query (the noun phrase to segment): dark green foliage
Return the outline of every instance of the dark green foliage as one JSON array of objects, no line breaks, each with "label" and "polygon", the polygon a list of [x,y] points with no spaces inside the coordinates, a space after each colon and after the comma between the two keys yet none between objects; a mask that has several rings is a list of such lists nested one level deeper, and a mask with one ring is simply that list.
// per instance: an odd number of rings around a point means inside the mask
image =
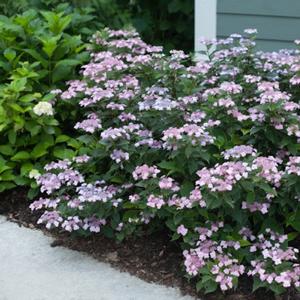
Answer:
[{"label": "dark green foliage", "polygon": [[[74,0],[70,1],[46,0],[23,0],[21,1],[9,1],[4,4],[0,4],[0,13],[7,15],[11,15],[29,8],[44,9],[57,9],[57,7],[68,12],[74,12],[81,15],[81,20],[83,16],[89,24],[84,31],[86,33],[87,28],[92,29],[106,27],[117,29],[130,25],[134,26],[138,31],[146,42],[158,45],[163,45],[165,50],[176,49],[181,49],[189,52],[193,50],[194,28],[194,0]],[[62,6],[61,3],[68,4],[70,6]],[[86,14],[92,14],[93,16],[86,17]]]},{"label": "dark green foliage", "polygon": [[[84,24],[94,18],[87,13],[81,15],[77,12],[64,13],[62,5],[55,11],[39,11],[31,9],[12,17],[0,16],[0,192],[18,185],[30,185],[31,169],[38,169],[52,157],[64,158],[70,154],[73,155],[80,145],[66,135],[62,141],[62,128],[69,133],[67,124],[76,114],[70,105],[59,103],[57,107],[57,114],[53,115],[50,108],[55,104],[55,96],[49,93],[52,89],[63,88],[65,80],[71,80],[74,76],[76,67],[83,64],[88,58],[88,54],[85,50],[85,44],[82,40],[81,34],[90,34],[89,29]],[[41,101],[43,106],[51,104],[48,113],[37,114],[35,109]],[[60,151],[63,147],[64,151]]]},{"label": "dark green foliage", "polygon": [[167,50],[174,49],[181,49],[189,52],[193,50],[194,29],[193,31],[194,23],[194,0],[146,0],[142,1],[137,0],[133,1],[123,0],[116,0],[124,9],[127,5],[131,14],[132,25],[137,28],[144,40],[150,43],[158,45],[163,45]]}]

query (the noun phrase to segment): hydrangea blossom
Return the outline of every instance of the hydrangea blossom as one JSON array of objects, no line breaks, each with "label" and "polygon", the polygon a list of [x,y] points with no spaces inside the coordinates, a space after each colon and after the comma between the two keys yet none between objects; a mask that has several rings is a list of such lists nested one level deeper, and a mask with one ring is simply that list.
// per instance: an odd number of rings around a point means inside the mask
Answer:
[{"label": "hydrangea blossom", "polygon": [[[113,30],[105,29],[93,36],[89,48],[91,60],[82,67],[81,78],[69,82],[66,91],[53,91],[56,97],[77,104],[86,117],[73,124],[85,146],[79,149],[75,157],[48,163],[43,174],[35,176],[41,192],[46,193],[30,205],[31,209],[44,211],[38,222],[50,229],[58,227],[68,231],[109,234],[121,240],[129,235],[167,226],[175,239],[184,240],[184,265],[189,276],[196,276],[200,287],[219,287],[223,292],[236,287],[241,275],[253,277],[266,287],[271,285],[277,289],[299,287],[300,268],[297,263],[298,251],[292,247],[286,233],[297,229],[296,221],[299,213],[299,182],[300,171],[299,148],[300,137],[298,92],[300,75],[299,50],[284,50],[270,53],[254,52],[256,29],[245,29],[246,36],[236,33],[222,40],[202,40],[210,60],[193,61],[184,52],[172,50],[168,55],[161,47],[147,45],[135,31]],[[272,229],[261,232],[269,222]],[[278,222],[282,233],[276,233]]]},{"label": "hydrangea blossom", "polygon": [[45,223],[47,225],[45,225],[47,229],[51,229],[53,227],[58,227],[63,220],[63,219],[57,211],[45,211],[42,216],[41,216],[37,222],[39,224]]},{"label": "hydrangea blossom", "polygon": [[99,129],[102,127],[99,119],[96,114],[90,114],[87,119],[81,122],[76,123],[75,127],[73,128],[77,129],[81,129],[86,132],[93,133],[98,129]]},{"label": "hydrangea blossom", "polygon": [[184,236],[188,233],[188,229],[183,225],[180,225],[177,229],[177,233],[183,236]]},{"label": "hydrangea blossom", "polygon": [[152,178],[156,178],[160,171],[156,166],[149,166],[145,164],[144,165],[136,167],[136,168],[132,174],[132,175],[135,180],[140,180],[138,179],[145,180],[146,180],[152,177]]},{"label": "hydrangea blossom", "polygon": [[43,101],[41,101],[41,102],[34,106],[33,111],[36,115],[40,116],[44,115],[48,116],[52,116],[54,115],[54,111],[52,106],[51,103]]}]

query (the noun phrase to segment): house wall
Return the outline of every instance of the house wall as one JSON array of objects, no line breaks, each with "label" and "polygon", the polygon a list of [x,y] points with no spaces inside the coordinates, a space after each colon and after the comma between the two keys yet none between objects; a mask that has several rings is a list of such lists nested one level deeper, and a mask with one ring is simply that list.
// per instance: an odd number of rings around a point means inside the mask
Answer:
[{"label": "house wall", "polygon": [[[216,9],[216,0],[195,0],[195,6],[194,4],[195,12],[195,31],[194,29],[195,37],[195,52],[205,49],[199,42],[200,38],[204,37],[208,39],[212,39],[216,38],[216,16],[217,18]],[[187,0],[185,1],[191,1]]]},{"label": "house wall", "polygon": [[232,33],[242,33],[245,28],[256,28],[258,31],[257,42],[259,49],[266,51],[275,50],[283,48],[295,48],[293,41],[296,39],[300,39],[300,0],[217,0],[217,19],[216,34],[218,38],[222,38],[226,37]]}]

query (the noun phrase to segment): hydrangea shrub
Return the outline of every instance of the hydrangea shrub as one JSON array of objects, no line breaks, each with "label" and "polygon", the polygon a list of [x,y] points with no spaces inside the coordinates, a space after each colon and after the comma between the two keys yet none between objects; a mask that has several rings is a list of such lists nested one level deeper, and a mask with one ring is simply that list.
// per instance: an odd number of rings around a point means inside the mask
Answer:
[{"label": "hydrangea shrub", "polygon": [[202,41],[207,47],[208,60],[199,60],[193,63],[190,57],[181,51],[171,51],[169,56],[162,53],[162,48],[145,44],[134,31],[113,31],[107,29],[94,35],[90,49],[91,61],[82,67],[82,79],[69,82],[69,89],[59,94],[60,98],[77,104],[79,109],[85,112],[86,118],[73,125],[82,134],[77,138],[84,145],[79,156],[67,160],[55,161],[45,166],[45,173],[37,178],[37,182],[45,196],[31,204],[31,210],[45,209],[39,221],[49,228],[61,227],[67,231],[85,234],[101,232],[106,235],[121,240],[132,234],[142,234],[146,229],[157,230],[166,227],[170,230],[170,239],[180,241],[183,249],[183,262],[189,276],[198,278],[197,288],[211,293],[219,288],[223,291],[238,287],[239,276],[243,275],[253,279],[254,288],[267,287],[276,293],[282,293],[291,288],[300,288],[300,267],[298,263],[298,249],[293,245],[300,232],[299,203],[300,189],[299,106],[300,63],[298,50],[269,53],[255,52],[255,30],[246,30],[245,37],[235,34],[222,41]]}]

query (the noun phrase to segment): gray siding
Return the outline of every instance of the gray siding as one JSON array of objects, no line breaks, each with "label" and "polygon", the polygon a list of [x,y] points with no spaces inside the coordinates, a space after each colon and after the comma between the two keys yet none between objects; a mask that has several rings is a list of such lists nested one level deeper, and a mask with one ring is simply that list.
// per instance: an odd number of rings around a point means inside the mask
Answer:
[{"label": "gray siding", "polygon": [[232,33],[242,33],[245,28],[258,28],[258,37],[257,42],[259,49],[269,51],[284,48],[295,48],[293,41],[296,39],[300,39],[300,0],[218,0],[217,5],[217,37],[221,38],[226,37]]}]

